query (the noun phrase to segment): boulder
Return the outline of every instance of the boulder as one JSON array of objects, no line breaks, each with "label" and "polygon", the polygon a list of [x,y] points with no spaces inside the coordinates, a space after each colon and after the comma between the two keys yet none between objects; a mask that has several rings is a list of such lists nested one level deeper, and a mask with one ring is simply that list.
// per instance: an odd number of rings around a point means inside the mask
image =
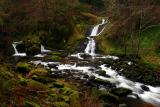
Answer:
[{"label": "boulder", "polygon": [[141,88],[145,91],[150,91],[149,87],[145,86],[146,85],[141,85]]},{"label": "boulder", "polygon": [[111,94],[112,93],[118,96],[123,97],[124,97],[132,93],[132,91],[128,89],[124,88],[114,88],[111,90]]}]

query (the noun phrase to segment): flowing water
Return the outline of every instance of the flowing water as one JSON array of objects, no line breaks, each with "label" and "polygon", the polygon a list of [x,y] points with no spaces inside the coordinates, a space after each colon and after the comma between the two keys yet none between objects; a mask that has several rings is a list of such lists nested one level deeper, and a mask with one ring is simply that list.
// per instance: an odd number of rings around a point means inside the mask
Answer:
[{"label": "flowing water", "polygon": [[[90,76],[95,76],[95,78],[99,78],[105,80],[110,81],[110,83],[115,84],[116,88],[121,87],[126,88],[132,90],[132,94],[131,94],[126,97],[131,98],[137,100],[135,99],[140,99],[144,101],[145,102],[152,104],[156,107],[160,107],[160,87],[155,87],[141,83],[137,82],[134,82],[128,79],[123,76],[119,75],[117,71],[114,70],[102,63],[98,65],[97,63],[96,67],[90,63],[93,63],[90,61],[86,62],[89,64],[78,65],[80,64],[77,64],[85,61],[85,58],[82,57],[83,54],[87,54],[96,59],[100,59],[98,60],[109,58],[115,60],[119,59],[118,57],[114,56],[109,56],[111,55],[106,56],[102,55],[99,55],[95,53],[96,46],[95,37],[101,34],[104,29],[103,27],[100,31],[99,28],[100,26],[106,24],[106,22],[104,19],[101,24],[96,25],[92,30],[92,31],[88,39],[89,40],[87,45],[85,49],[84,48],[84,53],[79,53],[71,55],[69,56],[71,57],[75,57],[78,59],[77,63],[71,64],[70,62],[62,64],[63,63],[57,62],[44,62],[40,60],[36,61],[32,61],[29,63],[32,63],[36,65],[36,66],[40,64],[44,66],[47,69],[51,69],[51,71],[53,71],[57,69],[63,72],[70,71],[74,71],[74,76],[77,76],[81,78],[82,79],[84,79],[82,74],[84,74]],[[106,75],[108,75],[108,77],[99,75],[96,71],[100,71],[98,70],[102,70],[106,71]],[[57,64],[57,68],[50,68],[48,65],[51,64]],[[127,61],[128,66],[132,66],[133,63],[129,61],[128,63]],[[42,48],[42,52],[46,52],[46,51],[43,46]],[[142,88],[144,86],[146,87],[150,90],[146,90]],[[17,53],[15,49],[15,54],[17,54]],[[13,46],[14,48],[16,47],[14,46]],[[47,51],[49,52],[48,49]]]},{"label": "flowing water", "polygon": [[19,53],[16,47],[17,45],[22,44],[22,41],[18,42],[13,42],[12,46],[13,46],[15,53],[13,56],[18,56],[22,57],[26,56],[26,53]]}]

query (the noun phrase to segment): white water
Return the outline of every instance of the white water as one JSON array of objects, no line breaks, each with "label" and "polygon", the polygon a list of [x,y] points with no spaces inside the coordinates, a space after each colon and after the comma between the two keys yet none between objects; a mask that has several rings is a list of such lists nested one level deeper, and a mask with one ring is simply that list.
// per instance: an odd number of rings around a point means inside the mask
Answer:
[{"label": "white water", "polygon": [[18,56],[22,57],[26,56],[26,53],[19,53],[16,47],[17,45],[22,43],[22,41],[18,42],[13,42],[12,46],[13,46],[15,53],[13,56]]},{"label": "white water", "polygon": [[85,53],[91,55],[91,56],[95,56],[95,52],[96,46],[95,48],[96,44],[94,38],[94,37],[98,35],[103,31],[105,27],[99,32],[98,31],[100,26],[105,24],[106,23],[104,19],[102,19],[102,23],[97,25],[93,28],[89,37],[88,36],[89,41],[85,49]]},{"label": "white water", "polygon": [[53,52],[50,50],[45,49],[43,45],[41,45],[41,53],[44,53]]},{"label": "white water", "polygon": [[50,50],[45,49],[43,45],[41,45],[41,53],[34,56],[35,57],[42,58],[46,56],[45,52],[46,53],[53,52]]}]

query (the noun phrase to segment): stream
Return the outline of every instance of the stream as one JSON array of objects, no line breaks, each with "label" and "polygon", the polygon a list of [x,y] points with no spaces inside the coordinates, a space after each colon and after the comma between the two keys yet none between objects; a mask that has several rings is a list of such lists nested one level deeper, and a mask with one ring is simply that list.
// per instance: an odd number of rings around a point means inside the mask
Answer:
[{"label": "stream", "polygon": [[[112,69],[105,64],[101,63],[101,60],[109,58],[115,60],[120,59],[116,56],[112,56],[108,55],[107,56],[99,54],[98,54],[95,52],[96,48],[96,44],[95,40],[96,36],[100,36],[108,22],[103,19],[101,23],[97,25],[94,26],[92,30],[90,35],[86,38],[88,39],[88,43],[86,47],[82,53],[76,53],[68,56],[67,59],[73,58],[77,58],[77,62],[74,62],[72,63],[68,61],[68,63],[54,62],[45,62],[41,60],[35,60],[28,62],[34,64],[35,66],[39,65],[43,65],[46,69],[49,69],[54,72],[53,73],[58,70],[63,74],[63,73],[72,72],[74,77],[78,77],[85,80],[84,75],[88,75],[89,77],[94,76],[95,78],[99,78],[105,80],[106,80],[115,85],[115,87],[119,88],[120,87],[126,88],[132,90],[132,94],[131,94],[127,96],[128,98],[137,99],[139,98],[145,102],[152,104],[156,107],[160,107],[160,87],[154,87],[150,85],[142,84],[144,83],[134,82],[132,81],[123,76],[122,76],[116,71]],[[43,45],[41,45],[41,54],[36,55],[33,57],[37,57],[41,58],[46,56],[47,54],[48,53],[53,51],[45,49]],[[19,53],[16,48],[16,45],[21,43],[23,42],[15,42],[12,44],[15,51],[15,54],[12,56],[18,56],[22,57],[27,56],[26,53]],[[100,70],[102,70],[106,71],[106,75],[108,76],[101,76],[96,72]],[[99,62],[95,67],[93,63],[91,62],[95,60],[98,60]],[[54,64],[57,66],[55,67],[49,67],[50,64]],[[132,62],[127,62],[128,66],[132,66]],[[86,57],[83,56],[86,56],[90,58],[90,60],[86,60]],[[102,90],[106,88],[107,87],[101,87],[100,89]],[[145,87],[149,90],[147,90],[142,87]],[[99,28],[101,27],[102,29]]]}]

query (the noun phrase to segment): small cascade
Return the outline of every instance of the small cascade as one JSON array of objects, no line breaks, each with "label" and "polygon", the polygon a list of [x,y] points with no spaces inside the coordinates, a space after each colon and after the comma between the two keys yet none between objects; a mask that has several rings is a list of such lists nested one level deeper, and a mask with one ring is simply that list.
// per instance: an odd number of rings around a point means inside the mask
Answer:
[{"label": "small cascade", "polygon": [[34,57],[41,58],[45,57],[47,55],[45,53],[53,52],[50,50],[45,49],[43,45],[41,45],[41,53],[34,56]]},{"label": "small cascade", "polygon": [[13,42],[12,46],[13,46],[15,53],[13,56],[18,56],[22,57],[27,56],[26,53],[19,53],[16,47],[18,44],[22,44],[22,41],[18,42]]},{"label": "small cascade", "polygon": [[47,53],[52,51],[50,50],[45,49],[43,45],[41,45],[41,53]]}]

